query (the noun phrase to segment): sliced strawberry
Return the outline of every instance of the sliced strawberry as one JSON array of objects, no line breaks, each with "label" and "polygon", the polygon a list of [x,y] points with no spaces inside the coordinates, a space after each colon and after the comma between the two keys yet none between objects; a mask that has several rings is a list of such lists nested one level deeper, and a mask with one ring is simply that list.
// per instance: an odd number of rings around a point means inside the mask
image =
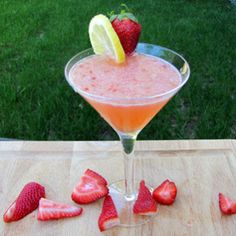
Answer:
[{"label": "sliced strawberry", "polygon": [[45,191],[44,187],[39,184],[35,182],[31,182],[27,184],[26,184],[15,201],[11,204],[4,214],[3,218],[5,222],[9,223],[10,222],[19,220],[27,215],[33,211],[38,207],[40,198],[45,197]]},{"label": "sliced strawberry", "polygon": [[219,206],[222,213],[230,215],[232,214],[236,214],[236,201],[234,201],[229,198],[225,196],[221,193],[219,193]]},{"label": "sliced strawberry", "polygon": [[81,207],[71,206],[73,205],[64,204],[56,202],[43,198],[41,198],[39,203],[39,207],[37,219],[43,221],[59,219],[64,218],[72,217],[77,216],[81,214],[83,210]]},{"label": "sliced strawberry", "polygon": [[107,181],[100,175],[93,171],[88,169],[81,178],[79,182],[75,187],[73,191],[71,196],[73,201],[80,204],[87,204],[95,201],[107,195],[108,194]]},{"label": "sliced strawberry", "polygon": [[99,184],[107,185],[107,181],[100,175],[94,171],[90,170],[91,169],[87,169],[84,174],[85,176],[90,177]]},{"label": "sliced strawberry", "polygon": [[175,200],[177,193],[177,188],[174,182],[172,182],[167,179],[153,191],[153,198],[159,203],[165,205],[171,205]]},{"label": "sliced strawberry", "polygon": [[103,205],[102,211],[99,217],[98,224],[100,231],[104,231],[115,226],[119,225],[120,223],[120,221],[118,217],[117,211],[115,207],[114,203],[110,195],[107,195],[104,200]]},{"label": "sliced strawberry", "polygon": [[145,185],[145,183],[143,179],[140,183],[139,194],[138,192],[138,197],[133,207],[133,211],[135,214],[144,215],[151,215],[156,213],[157,211],[157,205],[152,196],[149,190]]}]

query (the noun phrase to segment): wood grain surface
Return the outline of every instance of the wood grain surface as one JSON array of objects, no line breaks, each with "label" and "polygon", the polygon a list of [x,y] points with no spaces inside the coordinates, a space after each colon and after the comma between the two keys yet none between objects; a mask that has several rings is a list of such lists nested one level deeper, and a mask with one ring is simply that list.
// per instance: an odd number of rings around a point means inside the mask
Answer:
[{"label": "wood grain surface", "polygon": [[[133,236],[148,235],[224,235],[236,235],[236,215],[225,216],[220,213],[218,203],[218,193],[222,192],[236,200],[236,140],[196,140],[192,141],[139,141],[136,146],[135,171],[137,180],[144,179],[149,185],[156,186],[168,177],[177,183],[178,191],[176,202],[171,206],[159,206],[159,213],[153,220],[145,225],[134,228],[122,228],[118,227],[101,234],[98,229],[97,222],[101,210],[102,200],[83,207],[84,211],[82,215],[74,218],[45,222],[38,222],[37,217],[37,210],[17,222],[7,224],[0,220],[0,235],[67,235],[90,235],[129,235]],[[99,172],[110,182],[123,178],[123,159],[120,151],[121,147],[119,142],[18,142],[4,142],[0,143],[0,213],[1,217],[9,205],[16,197],[24,185],[30,181],[36,181],[45,186],[47,197],[53,200],[74,204],[70,197],[73,188],[84,171],[89,168]]]}]

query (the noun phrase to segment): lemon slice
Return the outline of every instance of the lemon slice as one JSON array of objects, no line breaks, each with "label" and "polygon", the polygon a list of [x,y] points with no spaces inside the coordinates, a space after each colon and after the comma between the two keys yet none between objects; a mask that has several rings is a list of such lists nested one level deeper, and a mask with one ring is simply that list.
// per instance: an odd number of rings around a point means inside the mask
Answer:
[{"label": "lemon slice", "polygon": [[89,35],[92,46],[95,53],[95,54],[102,55],[107,55],[112,58],[118,63],[123,63],[125,60],[125,53],[118,37],[110,22],[110,21],[105,15],[99,14],[92,18],[89,25]]}]

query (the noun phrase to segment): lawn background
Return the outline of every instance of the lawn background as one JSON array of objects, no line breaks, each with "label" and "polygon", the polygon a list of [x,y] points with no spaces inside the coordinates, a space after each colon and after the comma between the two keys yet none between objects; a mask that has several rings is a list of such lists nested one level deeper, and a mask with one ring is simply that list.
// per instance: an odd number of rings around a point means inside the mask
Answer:
[{"label": "lawn background", "polygon": [[[108,140],[117,139],[116,134],[90,106],[78,95],[73,92],[64,79],[64,67],[67,61],[75,54],[91,46],[88,37],[88,25],[91,17],[99,13],[107,13],[119,6],[119,1],[92,0],[88,1],[76,0],[13,0],[9,1],[1,0],[0,5],[0,130],[0,137],[33,140]],[[236,7],[226,0],[146,0],[141,0],[122,1],[132,8],[142,25],[143,29],[140,41],[162,45],[181,53],[189,62],[191,69],[191,77],[187,84],[152,121],[140,134],[139,139],[188,139],[235,138],[236,134],[236,26]]]}]

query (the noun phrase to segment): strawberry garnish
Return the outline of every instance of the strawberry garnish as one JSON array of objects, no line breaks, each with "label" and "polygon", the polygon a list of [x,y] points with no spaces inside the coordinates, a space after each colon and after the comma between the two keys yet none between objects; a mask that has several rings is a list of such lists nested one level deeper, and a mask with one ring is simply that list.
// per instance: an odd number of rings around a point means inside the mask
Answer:
[{"label": "strawberry garnish", "polygon": [[149,190],[145,185],[145,183],[143,179],[140,183],[139,194],[138,192],[138,197],[133,207],[133,211],[135,214],[144,215],[151,215],[156,213],[157,211],[157,205],[153,198],[152,198],[151,194]]},{"label": "strawberry garnish", "polygon": [[104,200],[103,204],[102,211],[99,217],[98,224],[100,231],[104,231],[115,226],[119,225],[120,223],[120,221],[118,217],[117,211],[115,207],[114,203],[110,195],[107,195]]},{"label": "strawberry garnish", "polygon": [[165,205],[171,205],[175,200],[177,193],[177,188],[174,182],[168,181],[170,180],[165,180],[164,182],[153,191],[153,198],[159,203]]},{"label": "strawberry garnish", "polygon": [[232,214],[236,214],[236,201],[234,201],[229,198],[225,196],[221,193],[219,193],[219,206],[222,213],[230,215]]},{"label": "strawberry garnish", "polygon": [[56,202],[43,198],[41,198],[39,204],[38,217],[37,215],[38,220],[44,221],[71,217],[77,216],[81,214],[83,210],[81,207],[71,206],[73,205],[64,204]]},{"label": "strawberry garnish", "polygon": [[73,201],[74,201],[80,204],[85,204],[93,202],[107,195],[108,193],[107,182],[102,176],[95,172],[89,169],[87,169],[81,178],[79,182],[75,187],[71,196]]},{"label": "strawberry garnish", "polygon": [[13,221],[17,221],[21,219],[33,211],[38,207],[40,198],[45,197],[45,190],[43,186],[35,182],[31,182],[27,184],[26,184],[15,201],[12,203],[5,213],[3,217],[4,221],[8,223]]},{"label": "strawberry garnish", "polygon": [[111,14],[110,20],[114,29],[116,32],[119,38],[123,48],[126,54],[128,55],[132,54],[136,47],[138,42],[141,31],[141,26],[138,22],[137,18],[132,14],[125,4],[122,4],[122,6],[125,6],[126,10],[121,10],[120,14],[116,14],[116,15]]}]

